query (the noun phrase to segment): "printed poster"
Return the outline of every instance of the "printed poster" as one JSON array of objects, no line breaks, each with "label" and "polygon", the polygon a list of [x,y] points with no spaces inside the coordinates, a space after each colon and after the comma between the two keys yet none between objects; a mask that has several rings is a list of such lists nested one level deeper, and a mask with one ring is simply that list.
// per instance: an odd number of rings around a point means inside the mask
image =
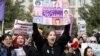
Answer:
[{"label": "printed poster", "polygon": [[33,22],[40,24],[47,25],[66,25],[72,23],[71,20],[72,16],[70,16],[71,13],[69,11],[69,4],[68,0],[34,0],[33,5],[34,8],[33,9],[32,14],[33,18]]}]

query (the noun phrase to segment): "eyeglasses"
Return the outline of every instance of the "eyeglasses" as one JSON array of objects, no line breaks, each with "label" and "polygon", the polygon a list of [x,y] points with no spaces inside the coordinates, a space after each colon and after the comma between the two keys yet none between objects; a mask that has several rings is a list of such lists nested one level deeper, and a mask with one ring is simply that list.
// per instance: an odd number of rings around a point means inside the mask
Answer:
[{"label": "eyeglasses", "polygon": [[96,43],[98,41],[89,41],[92,43]]}]

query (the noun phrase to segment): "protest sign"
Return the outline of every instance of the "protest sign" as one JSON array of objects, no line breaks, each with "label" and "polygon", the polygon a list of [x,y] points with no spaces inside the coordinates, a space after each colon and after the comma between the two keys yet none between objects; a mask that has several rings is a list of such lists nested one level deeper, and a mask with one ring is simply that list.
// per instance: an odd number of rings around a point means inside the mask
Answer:
[{"label": "protest sign", "polygon": [[86,24],[85,20],[81,19],[78,19],[77,21],[78,31],[81,35],[86,33]]},{"label": "protest sign", "polygon": [[89,46],[90,47],[91,47],[93,51],[96,56],[100,56],[100,44],[97,44],[93,43],[95,44],[91,43],[82,43],[81,52],[82,52],[82,56],[83,56],[83,55],[85,48]]},{"label": "protest sign", "polygon": [[72,23],[71,21],[71,17],[73,16],[70,15],[69,8],[69,4],[68,0],[34,0],[33,7],[34,5],[34,8],[32,14],[33,18],[33,22],[36,23],[46,25],[66,25]]},{"label": "protest sign", "polygon": [[3,21],[4,20],[5,8],[5,0],[0,0],[0,21]]},{"label": "protest sign", "polygon": [[32,34],[32,23],[19,20],[15,20],[14,27],[14,34]]}]

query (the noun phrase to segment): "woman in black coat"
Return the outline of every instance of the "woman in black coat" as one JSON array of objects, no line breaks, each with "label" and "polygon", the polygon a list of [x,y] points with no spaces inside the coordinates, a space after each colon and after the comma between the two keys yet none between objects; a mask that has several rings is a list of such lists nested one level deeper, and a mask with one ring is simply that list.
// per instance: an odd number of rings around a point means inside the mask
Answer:
[{"label": "woman in black coat", "polygon": [[63,33],[60,38],[56,41],[56,34],[54,30],[52,30],[48,32],[46,37],[48,38],[46,38],[47,40],[46,42],[41,35],[38,30],[37,24],[35,23],[33,23],[33,35],[32,35],[35,43],[39,52],[39,55],[44,56],[61,56],[64,50],[64,47],[66,44],[70,39],[69,33],[70,25],[66,25]]},{"label": "woman in black coat", "polygon": [[[14,56],[39,56],[38,53],[37,49],[35,47],[30,45],[26,45],[25,42],[26,44],[25,37],[24,35],[18,35],[18,37],[17,35],[13,41],[13,45],[14,49],[16,55]],[[31,43],[32,45],[32,42]]]}]

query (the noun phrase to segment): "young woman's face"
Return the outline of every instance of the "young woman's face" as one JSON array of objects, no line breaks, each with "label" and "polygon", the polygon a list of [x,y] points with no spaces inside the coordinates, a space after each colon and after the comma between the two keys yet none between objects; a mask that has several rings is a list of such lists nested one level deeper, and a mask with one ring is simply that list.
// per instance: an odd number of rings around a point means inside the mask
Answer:
[{"label": "young woman's face", "polygon": [[19,45],[23,45],[24,43],[24,38],[22,36],[18,36],[17,41],[17,42]]},{"label": "young woman's face", "polygon": [[51,31],[48,36],[48,38],[47,36],[48,43],[53,44],[55,43],[56,39],[56,33],[53,31]]},{"label": "young woman's face", "polygon": [[93,52],[91,48],[90,47],[87,51],[87,56],[93,56]]},{"label": "young woman's face", "polygon": [[12,44],[12,38],[9,36],[7,36],[2,42],[6,47],[10,47]]}]

